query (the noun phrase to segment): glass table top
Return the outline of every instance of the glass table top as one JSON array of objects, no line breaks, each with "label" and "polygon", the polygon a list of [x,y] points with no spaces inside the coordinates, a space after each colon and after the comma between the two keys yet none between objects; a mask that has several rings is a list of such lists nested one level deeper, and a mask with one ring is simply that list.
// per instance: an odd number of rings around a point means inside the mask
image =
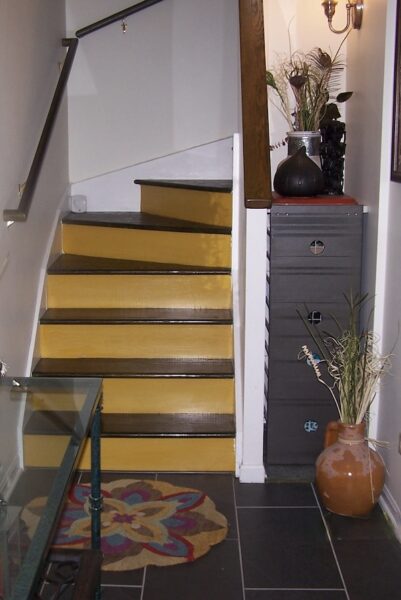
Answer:
[{"label": "glass table top", "polygon": [[[0,600],[24,600],[31,597],[38,583],[65,499],[86,441],[97,405],[101,395],[101,380],[93,378],[0,378]],[[42,499],[31,512],[26,506],[38,497]]]}]

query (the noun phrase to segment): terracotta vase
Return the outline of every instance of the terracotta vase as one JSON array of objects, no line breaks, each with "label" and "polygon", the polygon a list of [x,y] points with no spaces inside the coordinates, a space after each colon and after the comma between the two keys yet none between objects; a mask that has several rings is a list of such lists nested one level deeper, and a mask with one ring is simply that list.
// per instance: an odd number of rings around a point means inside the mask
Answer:
[{"label": "terracotta vase", "polygon": [[337,440],[326,448],[319,456],[316,462],[316,485],[323,504],[330,511],[340,515],[358,517],[367,516],[376,504],[383,488],[385,471],[383,462],[379,454],[369,447],[365,439],[365,424],[349,425],[339,422]]}]

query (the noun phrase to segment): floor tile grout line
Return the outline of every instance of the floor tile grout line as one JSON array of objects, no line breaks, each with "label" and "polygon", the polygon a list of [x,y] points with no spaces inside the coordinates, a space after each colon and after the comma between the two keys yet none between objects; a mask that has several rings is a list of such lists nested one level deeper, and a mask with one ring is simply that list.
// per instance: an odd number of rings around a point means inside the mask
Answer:
[{"label": "floor tile grout line", "polygon": [[112,584],[114,583],[106,584],[108,583],[103,583],[102,582],[101,587],[108,588],[116,588],[121,589],[119,588],[130,589],[141,589],[142,587],[142,585],[138,585],[122,584],[118,583]]},{"label": "floor tile grout line", "polygon": [[281,506],[275,505],[271,506],[267,505],[266,506],[260,505],[256,505],[258,506],[237,506],[238,510],[247,509],[313,509],[318,510],[318,506],[308,505],[302,505],[296,506],[292,505],[286,506],[285,505]]},{"label": "floor tile grout line", "polygon": [[240,534],[238,514],[236,497],[235,486],[235,480],[233,476],[232,481],[232,485],[234,504],[236,522],[237,532],[237,538],[239,558],[241,579],[242,587],[243,600],[246,600],[245,586],[242,555],[241,538]]},{"label": "floor tile grout line", "polygon": [[344,587],[344,591],[348,600],[350,600],[350,598],[347,587],[345,581],[338,559],[334,546],[328,525],[327,525],[316,491],[312,482],[311,485],[312,491],[315,496],[321,516],[326,532],[332,551],[339,573],[342,582]]},{"label": "floor tile grout line", "polygon": [[144,599],[145,587],[145,583],[147,571],[147,566],[145,566],[143,575],[141,591],[140,600],[142,600]]},{"label": "floor tile grout line", "polygon": [[267,587],[265,588],[257,587],[259,588],[252,587],[248,587],[244,589],[247,591],[281,591],[279,592],[288,591],[296,591],[296,592],[300,591],[305,592],[305,591],[320,592],[345,592],[344,588],[276,588],[278,587],[272,588]]}]

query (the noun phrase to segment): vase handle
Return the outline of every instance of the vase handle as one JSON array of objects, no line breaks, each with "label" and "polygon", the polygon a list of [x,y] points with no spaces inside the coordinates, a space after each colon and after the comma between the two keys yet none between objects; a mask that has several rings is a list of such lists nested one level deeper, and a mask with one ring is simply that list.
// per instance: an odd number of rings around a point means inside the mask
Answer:
[{"label": "vase handle", "polygon": [[330,421],[327,425],[326,427],[324,441],[324,448],[326,448],[336,442],[338,438],[338,430],[339,426],[337,421]]}]

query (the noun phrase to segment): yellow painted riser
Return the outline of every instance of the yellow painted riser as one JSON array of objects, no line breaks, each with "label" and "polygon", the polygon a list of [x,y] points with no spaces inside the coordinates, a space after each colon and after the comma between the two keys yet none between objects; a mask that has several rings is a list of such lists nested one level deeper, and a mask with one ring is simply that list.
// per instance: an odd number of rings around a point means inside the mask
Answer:
[{"label": "yellow painted riser", "polygon": [[210,308],[223,309],[231,307],[231,275],[225,275],[90,275],[48,275],[47,280],[47,308]]},{"label": "yellow painted riser", "polygon": [[[197,378],[179,379],[153,378],[105,378],[103,382],[103,402],[102,413],[145,414],[197,413],[234,414],[234,379]],[[57,394],[49,399],[49,395],[36,393],[31,396],[30,405],[33,410],[56,410],[63,411],[80,410],[85,401],[85,395],[80,399],[75,397],[73,401],[70,394]]]},{"label": "yellow painted riser", "polygon": [[[153,471],[235,471],[235,440],[231,438],[126,438],[102,438],[101,445],[101,466],[102,470]],[[58,467],[66,447],[67,438],[63,436],[53,436],[25,435],[24,440],[24,467]],[[90,441],[85,444],[84,452],[79,465],[79,469],[90,469]],[[52,452],[49,452],[49,442],[52,442]]]},{"label": "yellow painted riser", "polygon": [[103,412],[122,413],[151,413],[155,414],[186,413],[211,413],[234,414],[234,379],[199,379],[195,378],[181,379],[141,379],[117,379],[111,378],[103,380]]},{"label": "yellow painted riser", "polygon": [[141,191],[141,211],[147,213],[207,224],[231,227],[232,221],[232,197],[230,193],[198,191],[196,190],[184,190],[153,186],[142,186]]},{"label": "yellow painted riser", "polygon": [[35,392],[30,395],[29,405],[32,410],[50,411],[77,411],[81,410],[85,403],[87,395],[74,393],[74,395],[67,392],[55,392],[51,394],[47,393]]},{"label": "yellow painted riser", "polygon": [[167,358],[232,358],[232,327],[227,325],[78,325],[40,325],[40,354],[42,358]]},{"label": "yellow painted riser", "polygon": [[215,267],[231,267],[231,239],[229,235],[207,234],[197,234],[178,232],[159,231],[105,227],[80,226],[64,224],[63,229],[63,253],[90,256],[137,260],[141,261]]}]

